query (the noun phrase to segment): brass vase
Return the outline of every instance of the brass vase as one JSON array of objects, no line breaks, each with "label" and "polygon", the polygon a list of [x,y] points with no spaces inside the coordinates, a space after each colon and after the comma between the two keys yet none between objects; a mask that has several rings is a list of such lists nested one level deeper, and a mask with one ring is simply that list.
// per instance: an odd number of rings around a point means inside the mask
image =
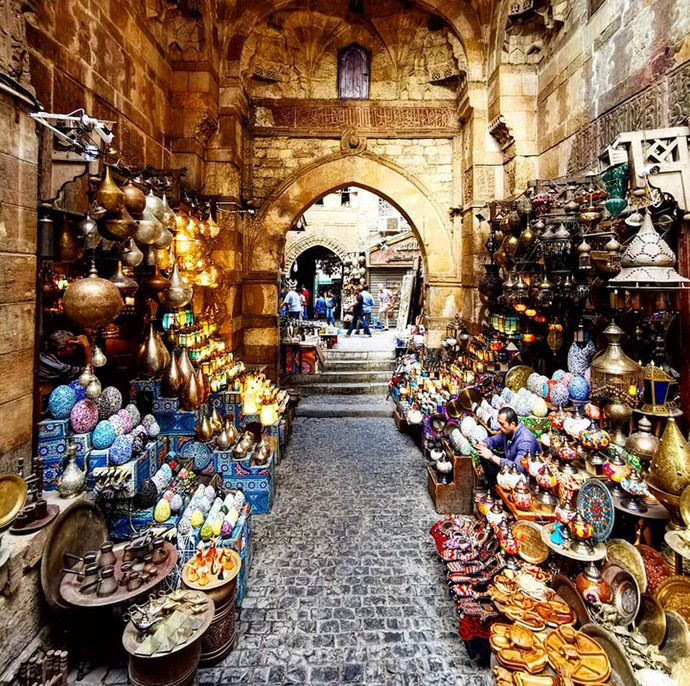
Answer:
[{"label": "brass vase", "polygon": [[179,356],[179,364],[180,370],[184,379],[184,383],[186,384],[194,374],[195,372],[194,368],[188,357],[187,350],[183,348]]},{"label": "brass vase", "polygon": [[70,443],[67,449],[64,466],[57,485],[57,490],[61,498],[72,498],[81,493],[85,485],[86,475],[76,464],[76,447],[74,443]]},{"label": "brass vase", "polygon": [[138,266],[142,263],[144,256],[142,252],[136,244],[133,239],[130,238],[125,244],[120,253],[120,259],[124,265],[132,267]]},{"label": "brass vase", "polygon": [[220,432],[216,437],[216,446],[218,450],[225,451],[232,445],[229,434],[224,425]]},{"label": "brass vase", "polygon": [[165,217],[165,207],[162,200],[151,191],[146,196],[146,211],[151,213],[159,223],[163,221]]},{"label": "brass vase", "polygon": [[123,300],[127,297],[134,296],[138,290],[139,286],[137,282],[123,272],[122,266],[122,262],[118,260],[117,268],[115,272],[109,279],[118,289]]},{"label": "brass vase", "polygon": [[234,424],[233,416],[227,414],[224,419],[224,430],[228,437],[229,445],[233,445],[237,440],[237,430]]},{"label": "brass vase", "polygon": [[88,277],[76,281],[68,286],[63,296],[63,310],[69,320],[84,330],[94,330],[112,323],[119,314],[123,306],[123,300],[117,287],[109,281],[99,277],[96,269],[93,265]]},{"label": "brass vase", "polygon": [[207,389],[207,383],[205,375],[200,365],[195,374],[201,397],[201,401],[199,402],[204,402],[208,396]]},{"label": "brass vase", "polygon": [[625,446],[627,439],[623,429],[628,427],[633,413],[632,407],[626,402],[618,398],[611,398],[606,403],[604,407],[605,413],[611,424],[611,441],[615,444],[621,447]]},{"label": "brass vase", "polygon": [[121,242],[126,241],[135,235],[137,223],[131,216],[125,206],[121,210],[112,216],[101,221],[99,227],[100,232],[106,239]]},{"label": "brass vase", "polygon": [[159,293],[159,299],[161,303],[172,309],[180,309],[189,303],[193,296],[193,289],[180,274],[177,264],[173,268],[170,280],[170,287],[166,290]]},{"label": "brass vase", "polygon": [[147,276],[144,280],[144,284],[150,291],[159,292],[166,290],[170,285],[170,280],[168,279],[156,268],[153,274]]},{"label": "brass vase", "polygon": [[161,380],[161,396],[168,398],[173,398],[178,396],[185,382],[178,360],[174,354],[171,354],[171,359],[170,363],[166,369]]},{"label": "brass vase", "polygon": [[672,495],[679,496],[686,486],[690,485],[690,447],[681,432],[674,418],[667,419],[667,424],[661,440],[660,446],[651,463],[648,479],[654,486]]},{"label": "brass vase", "polygon": [[144,211],[146,204],[146,195],[130,180],[121,189],[125,196],[125,206],[130,214],[138,218]]},{"label": "brass vase", "polygon": [[106,165],[102,180],[96,192],[95,197],[98,204],[109,212],[118,212],[125,207],[126,198],[125,194],[115,183],[111,174],[110,168]]},{"label": "brass vase", "polygon": [[136,227],[134,235],[134,241],[140,245],[151,245],[155,243],[163,230],[163,226],[149,209],[145,209],[141,219],[136,221]]},{"label": "brass vase", "polygon": [[205,414],[200,421],[195,427],[195,432],[199,440],[204,443],[210,440],[214,434],[213,427],[212,423]]},{"label": "brass vase", "polygon": [[202,394],[198,384],[196,375],[192,374],[189,379],[183,387],[179,397],[184,410],[194,410],[202,403]]},{"label": "brass vase", "polygon": [[150,323],[147,335],[139,350],[137,361],[138,372],[140,377],[149,379],[158,378],[163,374],[166,366],[166,359],[165,355],[161,349],[162,341],[160,341],[155,330],[153,323]]},{"label": "brass vase", "polygon": [[210,422],[213,429],[213,433],[215,434],[219,432],[223,426],[223,423],[220,415],[216,407],[214,407],[210,416]]}]

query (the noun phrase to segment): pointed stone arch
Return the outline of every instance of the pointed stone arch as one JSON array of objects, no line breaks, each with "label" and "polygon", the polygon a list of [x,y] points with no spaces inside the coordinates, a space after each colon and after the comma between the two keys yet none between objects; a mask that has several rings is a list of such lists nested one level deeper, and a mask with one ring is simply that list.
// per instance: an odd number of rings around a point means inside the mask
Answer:
[{"label": "pointed stone arch", "polygon": [[329,249],[339,257],[341,261],[344,261],[348,254],[348,250],[344,244],[331,236],[325,235],[309,235],[295,242],[285,254],[285,266],[287,270],[303,252],[313,247],[322,246]]}]

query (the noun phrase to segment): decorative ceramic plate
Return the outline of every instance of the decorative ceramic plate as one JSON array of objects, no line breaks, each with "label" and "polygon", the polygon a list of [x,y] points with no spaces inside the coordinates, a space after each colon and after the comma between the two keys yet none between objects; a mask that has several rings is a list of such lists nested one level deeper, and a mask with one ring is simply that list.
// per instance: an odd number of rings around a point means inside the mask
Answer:
[{"label": "decorative ceramic plate", "polygon": [[11,523],[17,515],[23,508],[27,493],[27,487],[26,483],[22,477],[16,474],[10,473],[0,474],[0,529]]},{"label": "decorative ceramic plate", "polygon": [[611,539],[606,543],[608,559],[619,563],[631,573],[636,580],[641,593],[647,592],[647,580],[644,562],[640,553],[635,546],[622,539]]},{"label": "decorative ceramic plate", "polygon": [[647,586],[646,593],[654,594],[659,585],[662,580],[673,575],[673,571],[666,561],[663,555],[649,546],[643,544],[639,544],[635,546],[642,558],[645,570],[647,581]]},{"label": "decorative ceramic plate", "polygon": [[184,459],[192,459],[197,470],[202,471],[208,466],[211,461],[212,455],[211,450],[203,443],[196,441],[190,441],[182,447],[180,455]]},{"label": "decorative ceramic plate", "polygon": [[577,509],[592,526],[594,530],[593,536],[594,540],[601,542],[609,537],[613,528],[615,517],[615,509],[612,497],[607,487],[600,481],[596,479],[590,479],[581,487],[577,500]]},{"label": "decorative ceramic plate", "polygon": [[686,622],[690,622],[690,578],[685,576],[675,575],[666,578],[661,581],[656,589],[655,596],[662,607],[666,610],[671,610],[676,612],[684,618]]},{"label": "decorative ceramic plate", "polygon": [[529,376],[534,373],[534,369],[525,365],[517,365],[508,371],[506,375],[505,384],[507,387],[516,392],[521,388],[526,388]]}]

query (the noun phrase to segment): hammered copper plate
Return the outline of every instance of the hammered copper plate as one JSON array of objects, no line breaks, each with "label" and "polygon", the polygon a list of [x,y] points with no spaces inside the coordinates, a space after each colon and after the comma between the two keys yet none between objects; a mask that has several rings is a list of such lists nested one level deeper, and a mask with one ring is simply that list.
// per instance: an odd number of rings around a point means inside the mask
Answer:
[{"label": "hammered copper plate", "polygon": [[656,599],[665,610],[671,610],[676,612],[684,618],[686,622],[690,622],[690,578],[678,575],[674,575],[661,580],[656,590],[655,595]]},{"label": "hammered copper plate", "polygon": [[62,580],[61,568],[68,566],[63,555],[68,552],[81,557],[85,552],[98,549],[108,536],[107,529],[102,512],[92,502],[81,499],[72,503],[60,513],[54,522],[43,552],[40,577],[43,591],[48,603],[53,610],[65,610],[71,607],[62,597],[59,590]]},{"label": "hammered copper plate", "polygon": [[664,610],[655,597],[649,594],[643,594],[640,599],[640,606],[635,620],[635,624],[638,629],[645,637],[650,644],[658,646],[663,642],[666,635],[667,629],[666,616]]},{"label": "hammered copper plate", "polygon": [[524,521],[517,521],[512,528],[512,534],[519,544],[519,557],[528,563],[537,565],[543,563],[547,558],[549,553],[549,549],[543,541],[541,537],[540,528],[532,522]]},{"label": "hammered copper plate", "polygon": [[672,576],[673,571],[666,561],[663,555],[648,545],[639,544],[635,547],[641,555],[645,569],[647,584],[646,593],[654,594],[660,582],[665,578]]},{"label": "hammered copper plate", "polygon": [[532,373],[534,373],[534,368],[524,365],[517,365],[508,371],[506,375],[505,384],[507,387],[516,392],[520,389],[527,386],[527,380]]},{"label": "hammered copper plate", "polygon": [[26,483],[22,477],[16,474],[10,473],[0,474],[0,529],[11,523],[23,508],[28,490]]},{"label": "hammered copper plate", "polygon": [[605,651],[611,665],[612,673],[611,678],[613,682],[622,686],[632,685],[637,683],[633,668],[628,659],[625,653],[625,649],[612,633],[597,624],[591,623],[582,627],[581,631],[595,640]]},{"label": "hammered copper plate", "polygon": [[630,572],[637,582],[641,594],[647,591],[647,580],[644,562],[640,553],[636,547],[623,539],[611,539],[606,543],[608,559],[619,563]]}]

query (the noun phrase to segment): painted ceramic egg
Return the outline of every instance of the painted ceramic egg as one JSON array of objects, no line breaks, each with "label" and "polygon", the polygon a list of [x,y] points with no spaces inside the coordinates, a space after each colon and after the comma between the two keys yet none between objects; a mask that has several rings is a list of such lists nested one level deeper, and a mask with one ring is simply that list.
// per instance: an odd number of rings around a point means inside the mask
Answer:
[{"label": "painted ceramic egg", "polygon": [[460,427],[461,432],[465,437],[469,437],[472,430],[476,425],[476,421],[473,417],[467,416],[462,419]]},{"label": "painted ceramic egg", "polygon": [[561,381],[561,380],[563,376],[566,372],[562,369],[558,369],[553,373],[552,378],[554,380],[558,382]]},{"label": "painted ceramic egg", "polygon": [[135,427],[140,424],[141,420],[141,415],[137,407],[133,403],[129,403],[124,409],[131,416],[133,425]]},{"label": "painted ceramic egg", "polygon": [[476,425],[472,430],[469,437],[477,441],[482,441],[488,439],[488,433],[484,426]]},{"label": "painted ceramic egg", "polygon": [[195,509],[192,514],[191,518],[190,523],[193,528],[197,529],[202,526],[204,518],[202,513],[199,509]]},{"label": "painted ceramic egg", "polygon": [[149,425],[146,429],[148,437],[153,440],[157,438],[160,434],[160,425],[155,421]]},{"label": "painted ceramic egg", "polygon": [[99,416],[101,420],[107,419],[118,412],[122,407],[122,396],[119,390],[113,386],[109,386],[103,389],[97,401]]},{"label": "painted ceramic egg", "polygon": [[65,419],[69,417],[72,410],[75,406],[78,400],[77,395],[71,387],[66,385],[59,385],[50,394],[48,406],[52,416],[56,419]]},{"label": "painted ceramic egg", "polygon": [[86,387],[81,385],[77,379],[70,382],[69,387],[73,389],[76,395],[77,400],[81,400],[86,398]]},{"label": "painted ceramic egg", "polygon": [[502,391],[500,395],[504,400],[509,401],[512,396],[513,392],[510,388],[506,386]]},{"label": "painted ceramic egg", "polygon": [[150,479],[146,479],[142,483],[138,491],[133,498],[133,505],[139,509],[146,509],[154,506],[158,498],[158,490],[154,482]]},{"label": "painted ceramic egg", "polygon": [[122,423],[124,432],[125,434],[129,434],[133,428],[132,419],[129,413],[122,409],[115,414],[120,418]]},{"label": "painted ceramic egg", "polygon": [[530,412],[530,402],[528,398],[524,398],[518,400],[514,405],[514,409],[519,416],[528,416]]},{"label": "painted ceramic egg", "polygon": [[535,416],[540,417],[546,417],[548,413],[548,408],[547,404],[545,400],[541,398],[537,398],[531,409],[531,413]]},{"label": "painted ceramic egg", "polygon": [[141,423],[144,427],[148,429],[149,426],[156,421],[155,417],[151,414],[147,414],[141,419]]},{"label": "painted ceramic egg", "polygon": [[111,417],[107,420],[111,425],[117,437],[125,434],[123,422],[120,417],[116,414]]},{"label": "painted ceramic egg", "polygon": [[164,492],[162,497],[168,501],[169,503],[174,495],[174,491],[168,489]]},{"label": "painted ceramic egg", "polygon": [[235,506],[238,510],[242,508],[244,505],[246,500],[243,491],[239,490],[238,490],[235,495]]},{"label": "painted ceramic egg", "polygon": [[112,445],[109,450],[109,462],[113,465],[120,465],[126,463],[132,457],[133,444],[133,440],[131,436],[125,435],[121,435],[116,437]]},{"label": "painted ceramic egg", "polygon": [[109,448],[113,443],[116,437],[115,432],[111,424],[107,421],[103,420],[98,423],[93,432],[92,437],[92,444],[95,449],[101,450]]},{"label": "painted ceramic egg", "polygon": [[574,377],[573,373],[567,372],[561,377],[560,383],[566,386],[567,387],[569,387],[570,383]]},{"label": "painted ceramic egg", "polygon": [[575,375],[582,375],[589,365],[588,359],[582,349],[578,346],[576,342],[573,342],[568,352],[567,361],[568,370]]},{"label": "painted ceramic egg", "polygon": [[182,518],[178,523],[177,528],[179,533],[183,535],[187,535],[191,531],[191,527],[190,520],[186,518]]},{"label": "painted ceramic egg", "polygon": [[178,492],[171,497],[170,503],[171,511],[176,514],[180,512],[183,508],[184,504],[182,496]]},{"label": "painted ceramic egg", "polygon": [[92,431],[98,423],[98,409],[96,403],[89,399],[84,399],[75,404],[70,413],[70,423],[75,433],[87,433]]},{"label": "painted ceramic egg", "polygon": [[575,376],[571,382],[569,388],[570,395],[573,400],[582,401],[588,398],[589,394],[589,385],[583,376]]},{"label": "painted ceramic egg", "polygon": [[535,372],[528,377],[527,384],[527,389],[534,393],[538,393],[542,383],[541,375]]},{"label": "painted ceramic egg", "polygon": [[205,541],[209,541],[213,535],[212,527],[208,524],[204,524],[201,529],[200,536],[201,540]]},{"label": "painted ceramic egg", "polygon": [[146,440],[147,436],[147,433],[146,428],[139,424],[132,429],[131,435],[135,438],[138,436],[143,436]]},{"label": "painted ceramic egg", "polygon": [[559,407],[567,405],[569,398],[569,388],[562,383],[557,383],[551,388],[550,395],[551,403]]},{"label": "painted ceramic egg", "polygon": [[212,526],[213,535],[216,536],[220,535],[222,526],[222,521],[220,517],[216,518],[211,526]]},{"label": "painted ceramic egg", "polygon": [[169,483],[172,479],[173,474],[171,468],[167,463],[163,463],[165,464],[162,464],[159,470],[165,477],[166,481]]},{"label": "painted ceramic egg", "polygon": [[157,522],[161,523],[166,522],[169,518],[171,514],[171,510],[170,503],[165,498],[161,498],[158,502],[154,510],[154,518]]},{"label": "painted ceramic egg", "polygon": [[226,538],[230,537],[234,528],[231,522],[225,519],[222,523],[220,533],[221,537]]},{"label": "painted ceramic egg", "polygon": [[492,398],[491,399],[491,406],[495,409],[500,409],[501,397],[497,394],[493,394]]}]

